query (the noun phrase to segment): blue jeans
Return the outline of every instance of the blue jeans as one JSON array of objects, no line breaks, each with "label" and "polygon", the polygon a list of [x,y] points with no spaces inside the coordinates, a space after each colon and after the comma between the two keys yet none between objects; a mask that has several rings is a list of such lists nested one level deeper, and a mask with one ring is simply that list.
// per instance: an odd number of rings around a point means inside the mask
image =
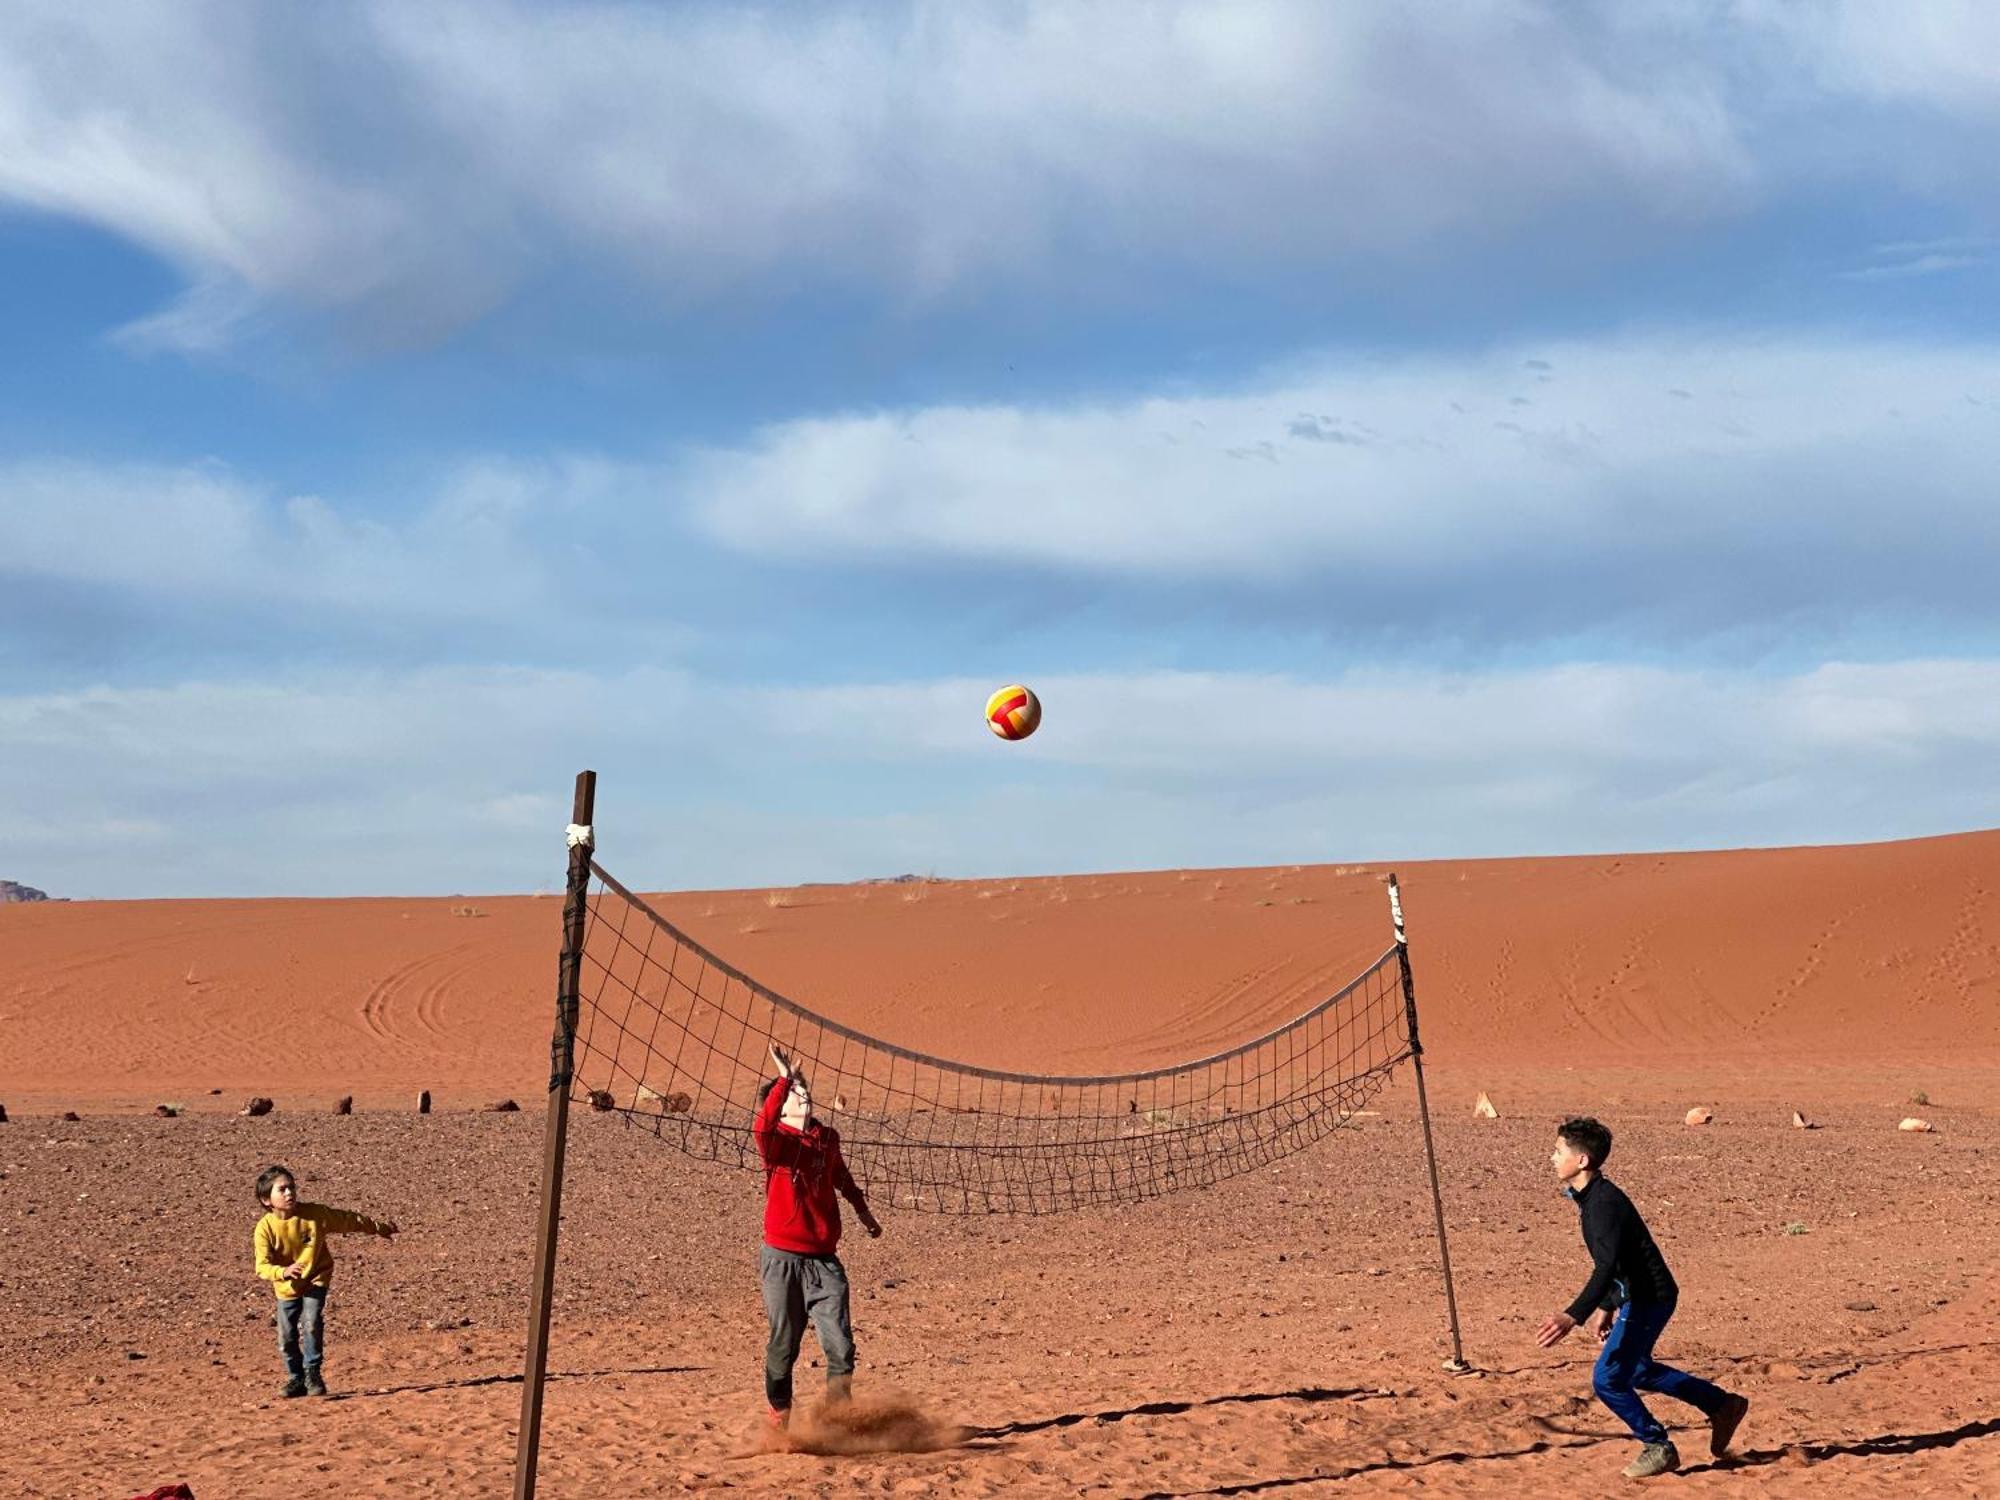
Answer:
[{"label": "blue jeans", "polygon": [[1651,1351],[1677,1306],[1674,1302],[1627,1304],[1619,1311],[1597,1361],[1593,1376],[1593,1389],[1598,1398],[1645,1444],[1667,1443],[1667,1431],[1648,1411],[1637,1392],[1656,1392],[1695,1407],[1712,1417],[1728,1399],[1726,1393],[1715,1385],[1654,1361]]},{"label": "blue jeans", "polygon": [[314,1288],[293,1299],[279,1299],[277,1303],[276,1324],[280,1349],[289,1376],[300,1379],[308,1369],[317,1370],[320,1364],[326,1288]]}]

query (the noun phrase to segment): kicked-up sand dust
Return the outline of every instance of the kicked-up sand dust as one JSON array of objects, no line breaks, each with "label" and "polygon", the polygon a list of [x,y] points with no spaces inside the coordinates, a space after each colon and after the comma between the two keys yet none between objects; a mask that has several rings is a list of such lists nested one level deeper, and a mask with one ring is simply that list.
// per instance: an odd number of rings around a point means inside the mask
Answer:
[{"label": "kicked-up sand dust", "polygon": [[765,1453],[795,1453],[822,1456],[894,1453],[932,1453],[964,1443],[973,1435],[973,1429],[939,1419],[905,1395],[899,1393],[880,1396],[858,1395],[848,1400],[826,1400],[797,1408],[783,1429],[767,1421],[761,1423],[754,1451]]}]

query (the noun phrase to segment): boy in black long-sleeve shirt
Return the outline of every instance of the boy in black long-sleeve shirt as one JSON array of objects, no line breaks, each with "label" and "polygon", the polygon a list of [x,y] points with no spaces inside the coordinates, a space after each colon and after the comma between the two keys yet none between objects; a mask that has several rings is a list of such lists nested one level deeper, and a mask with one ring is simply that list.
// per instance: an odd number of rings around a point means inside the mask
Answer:
[{"label": "boy in black long-sleeve shirt", "polygon": [[1653,1237],[1627,1195],[1599,1172],[1611,1149],[1611,1132],[1593,1117],[1569,1118],[1559,1128],[1551,1161],[1565,1192],[1579,1207],[1583,1239],[1593,1258],[1593,1274],[1569,1309],[1552,1315],[1539,1328],[1538,1343],[1550,1348],[1583,1321],[1604,1343],[1593,1376],[1593,1390],[1643,1445],[1640,1456],[1624,1472],[1628,1477],[1645,1478],[1677,1469],[1680,1458],[1665,1428],[1648,1412],[1637,1392],[1658,1392],[1696,1407],[1710,1419],[1712,1455],[1721,1457],[1748,1410],[1748,1400],[1652,1359],[1653,1347],[1677,1306],[1678,1288]]}]

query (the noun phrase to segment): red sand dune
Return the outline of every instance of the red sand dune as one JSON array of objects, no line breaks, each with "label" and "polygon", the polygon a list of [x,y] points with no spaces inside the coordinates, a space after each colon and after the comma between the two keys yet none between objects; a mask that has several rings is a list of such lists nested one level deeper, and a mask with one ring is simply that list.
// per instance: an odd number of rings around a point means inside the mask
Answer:
[{"label": "red sand dune", "polygon": [[[1402,864],[1426,1041],[1438,1067],[1745,1059],[1839,1065],[1883,1059],[1977,1061],[2000,1054],[2000,832],[1870,846]],[[444,1105],[540,1092],[555,988],[559,899],[496,898],[121,902],[19,906],[0,911],[0,1099],[29,1107],[140,1107],[256,1092],[296,1105],[353,1093],[360,1108],[398,1106],[424,1086]],[[1381,867],[1296,866],[994,881],[829,886],[658,896],[663,913],[758,979],[837,1020],[906,1045],[994,1067],[1085,1073],[1194,1057],[1281,1021],[1362,968],[1389,944]],[[303,1071],[284,1077],[281,1059],[305,1059]]]},{"label": "red sand dune", "polygon": [[[1861,847],[1402,865],[1472,1380],[1441,1374],[1444,1316],[1408,1079],[1365,1118],[1310,1151],[1207,1192],[1029,1221],[888,1214],[888,1235],[848,1246],[868,1408],[795,1452],[760,1452],[755,1429],[761,1320],[753,1277],[758,1185],[584,1112],[574,1126],[544,1454],[544,1495],[749,1493],[1592,1495],[1614,1489],[1628,1447],[1588,1397],[1588,1348],[1535,1349],[1532,1328],[1583,1279],[1574,1218],[1546,1177],[1548,1121],[1569,1108],[1602,1111],[1620,1131],[1614,1169],[1659,1231],[1685,1288],[1666,1354],[1753,1396],[1739,1467],[1707,1465],[1699,1431],[1682,1431],[1688,1493],[2000,1494],[2000,1425],[1984,1396],[2000,1377],[2000,1087],[2000,833]],[[149,902],[0,907],[0,1294],[0,1488],[35,1496],[126,1495],[185,1478],[203,1499],[296,1493],[483,1496],[507,1492],[561,902],[545,897],[440,900]],[[915,1047],[999,1067],[1082,1073],[1165,1063],[1261,1032],[1365,966],[1390,939],[1380,868],[1295,867],[664,895],[661,909],[748,973],[839,1020]],[[274,1157],[297,1167],[310,1194],[398,1218],[399,1241],[344,1243],[331,1323],[332,1402],[276,1402],[268,1291],[248,1275],[249,1178]],[[854,1452],[853,1424],[935,1451]],[[1896,1132],[1918,1090],[1936,1135]],[[507,1095],[526,1106],[512,1117],[456,1112]],[[278,1099],[266,1119],[233,1117],[251,1093]],[[160,1101],[189,1104],[195,1119],[152,1119]],[[1483,1089],[1501,1118],[1470,1118]],[[443,1114],[409,1112],[427,1087]]]}]

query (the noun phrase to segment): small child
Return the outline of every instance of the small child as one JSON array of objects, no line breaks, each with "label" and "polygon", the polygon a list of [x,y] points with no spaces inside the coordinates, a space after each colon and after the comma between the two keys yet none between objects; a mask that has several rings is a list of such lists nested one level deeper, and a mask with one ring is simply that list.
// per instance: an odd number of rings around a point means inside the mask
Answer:
[{"label": "small child", "polygon": [[1552,1315],[1539,1327],[1538,1344],[1551,1347],[1584,1321],[1604,1344],[1593,1374],[1593,1391],[1643,1445],[1639,1456],[1623,1472],[1629,1478],[1649,1478],[1679,1468],[1679,1455],[1665,1427],[1649,1414],[1637,1392],[1657,1392],[1696,1407],[1710,1419],[1710,1454],[1720,1459],[1748,1411],[1748,1399],[1653,1360],[1653,1347],[1677,1307],[1678,1287],[1644,1221],[1625,1193],[1600,1172],[1613,1144],[1610,1130],[1594,1118],[1574,1117],[1560,1124],[1551,1162],[1567,1196],[1578,1205],[1583,1237],[1595,1266],[1589,1282],[1567,1310]]},{"label": "small child", "polygon": [[356,1231],[391,1238],[398,1232],[396,1223],[318,1204],[297,1202],[295,1178],[286,1166],[272,1165],[256,1179],[256,1196],[267,1210],[252,1233],[256,1274],[273,1283],[277,1300],[276,1327],[288,1378],[281,1395],[288,1398],[326,1395],[321,1369],[324,1307],[332,1276],[333,1258],[325,1236]]},{"label": "small child", "polygon": [[842,1158],[838,1133],[811,1115],[812,1098],[805,1078],[779,1047],[770,1048],[777,1075],[764,1085],[753,1130],[768,1179],[760,1273],[770,1332],[766,1350],[765,1391],[771,1424],[782,1428],[788,1421],[793,1398],[792,1374],[808,1317],[814,1324],[826,1360],[828,1397],[843,1401],[850,1395],[854,1353],[846,1271],[835,1253],[842,1228],[836,1193],[847,1198],[871,1238],[883,1232]]}]

